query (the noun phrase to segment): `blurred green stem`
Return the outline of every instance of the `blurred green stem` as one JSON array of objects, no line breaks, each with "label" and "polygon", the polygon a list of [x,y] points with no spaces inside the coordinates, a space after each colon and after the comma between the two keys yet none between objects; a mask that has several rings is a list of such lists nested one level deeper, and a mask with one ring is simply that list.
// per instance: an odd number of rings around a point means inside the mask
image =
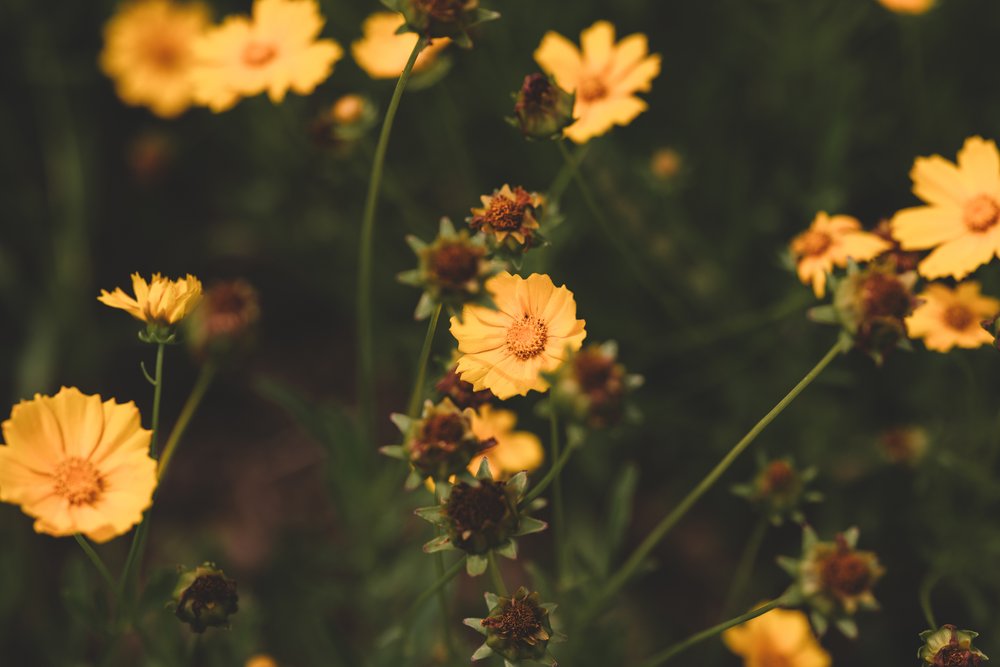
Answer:
[{"label": "blurred green stem", "polygon": [[753,567],[757,560],[761,546],[769,524],[769,520],[766,514],[761,514],[748,540],[740,559],[723,609],[727,612],[731,612],[738,603],[753,573]]},{"label": "blurred green stem", "polygon": [[567,447],[561,453],[557,459],[555,459],[552,465],[546,474],[526,495],[520,502],[520,506],[525,506],[536,498],[552,483],[569,459],[574,447],[567,443]]},{"label": "blurred green stem", "polygon": [[109,588],[110,591],[115,597],[118,601],[118,588],[112,576],[103,561],[86,538],[79,533],[75,533],[74,538],[84,552],[97,570]]},{"label": "blurred green stem", "polygon": [[435,308],[429,319],[428,326],[418,362],[416,377],[408,406],[407,414],[412,420],[417,417],[420,407],[426,375],[426,369],[433,343],[433,339],[435,334],[443,305],[439,303]]},{"label": "blurred green stem", "polygon": [[495,551],[491,550],[488,553],[489,568],[494,588],[496,594],[502,597],[508,597],[509,593],[504,582],[498,565],[496,559]]},{"label": "blurred green stem", "polygon": [[938,573],[931,573],[926,576],[920,585],[919,594],[920,605],[930,630],[936,630],[938,627],[933,612],[931,601],[931,594],[934,587],[943,576]]},{"label": "blurred green stem", "polygon": [[155,370],[152,383],[154,387],[154,394],[152,410],[152,431],[150,445],[150,454],[152,458],[157,459],[157,443],[159,431],[159,425],[160,407],[162,388],[162,375],[165,344],[158,342],[155,366]]},{"label": "blurred green stem", "polygon": [[561,199],[566,189],[573,178],[573,174],[585,157],[590,143],[579,146],[570,161],[565,161],[562,167],[548,189],[547,194],[548,203],[558,203]]},{"label": "blurred green stem", "polygon": [[191,393],[188,397],[164,447],[157,471],[157,480],[162,480],[171,461],[178,444],[183,436],[189,423],[196,411],[215,376],[216,368],[214,361],[207,361],[202,367]]},{"label": "blurred green stem", "polygon": [[466,556],[462,557],[440,575],[436,581],[427,589],[420,594],[403,615],[401,637],[404,645],[409,634],[414,618],[422,606],[429,598],[440,591],[465,568]]},{"label": "blurred green stem", "polygon": [[[564,507],[561,484],[561,465],[555,472],[552,483],[553,487],[553,518],[554,524],[553,528],[556,556],[557,569],[556,578],[557,582],[564,583],[564,578],[568,576],[568,551],[566,543],[566,531]],[[554,406],[550,406],[550,429],[551,451],[553,461],[557,461],[561,458],[560,453],[560,444],[558,419]]]},{"label": "blurred green stem", "polygon": [[360,423],[363,442],[373,442],[375,427],[375,377],[372,302],[372,266],[374,223],[379,191],[391,129],[404,90],[417,57],[427,41],[422,38],[417,40],[406,64],[398,80],[382,125],[369,181],[361,230],[358,281],[358,340],[359,350],[358,389],[360,405]]}]

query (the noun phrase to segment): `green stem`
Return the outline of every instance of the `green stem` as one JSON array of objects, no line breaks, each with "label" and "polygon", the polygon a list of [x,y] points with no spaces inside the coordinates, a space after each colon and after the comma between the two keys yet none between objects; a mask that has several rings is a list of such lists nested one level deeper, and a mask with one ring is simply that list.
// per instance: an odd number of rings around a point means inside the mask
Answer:
[{"label": "green stem", "polygon": [[940,574],[930,574],[922,581],[919,591],[919,597],[921,608],[930,629],[935,630],[938,628],[933,612],[931,602],[931,593],[934,587],[943,576]]},{"label": "green stem", "polygon": [[695,634],[640,663],[640,667],[657,667],[668,661],[673,657],[693,646],[705,640],[720,634],[728,629],[751,620],[785,604],[784,598],[779,598],[771,602],[751,611]]},{"label": "green stem", "polygon": [[76,541],[80,546],[106,583],[113,595],[117,598],[117,585],[103,561],[90,544],[81,534],[75,532],[74,537]]},{"label": "green stem", "polygon": [[508,597],[509,594],[498,565],[496,561],[496,555],[492,549],[488,553],[489,568],[496,594],[502,597]]},{"label": "green stem", "polygon": [[590,143],[579,146],[574,156],[573,155],[570,162],[565,162],[550,186],[547,191],[547,203],[557,203],[561,200],[562,196],[572,179],[573,173],[584,159]]},{"label": "green stem", "polygon": [[767,515],[763,513],[759,518],[748,540],[738,565],[723,609],[728,612],[732,610],[738,602],[748,583],[753,572],[753,567],[756,562],[769,522]]},{"label": "green stem", "polygon": [[164,476],[176,449],[189,423],[200,404],[215,375],[216,368],[214,362],[208,361],[203,366],[191,393],[188,397],[164,447],[157,471],[157,479],[161,480]]},{"label": "green stem", "polygon": [[[453,652],[453,642],[451,628],[451,619],[448,602],[445,593],[444,587],[440,587],[437,592],[438,602],[440,608],[442,620],[442,628],[445,651],[445,664],[451,664]],[[443,552],[435,552],[435,568],[436,574],[439,580],[446,575],[446,571]]]},{"label": "green stem", "polygon": [[414,619],[422,606],[428,599],[436,594],[441,590],[465,568],[466,557],[464,556],[442,573],[434,583],[427,589],[420,594],[403,615],[401,638],[405,644]]},{"label": "green stem", "polygon": [[552,483],[569,459],[574,447],[568,445],[555,461],[546,474],[525,496],[520,503],[521,506],[525,506],[535,499]]},{"label": "green stem", "polygon": [[154,378],[154,394],[152,412],[152,432],[150,444],[150,454],[152,458],[157,459],[157,443],[159,432],[159,423],[161,396],[163,382],[162,373],[165,343],[158,343],[157,350]]},{"label": "green stem", "polygon": [[373,438],[375,426],[374,407],[375,402],[373,321],[372,312],[372,272],[374,224],[378,197],[389,139],[394,119],[403,93],[418,55],[427,42],[422,38],[417,40],[406,64],[398,80],[382,125],[369,181],[361,230],[358,278],[358,327],[359,365],[358,386],[361,411],[361,428],[364,440],[370,442]]},{"label": "green stem", "polygon": [[432,347],[434,337],[442,309],[440,302],[435,308],[430,317],[427,330],[419,358],[416,377],[408,406],[407,414],[412,420],[418,416],[425,382],[427,365]]},{"label": "green stem", "polygon": [[680,503],[674,510],[660,521],[631,555],[625,563],[611,578],[585,611],[583,617],[589,620],[603,602],[615,594],[627,582],[656,546],[697,501],[703,494],[707,492],[735,460],[776,417],[845,349],[845,339],[839,339],[820,361],[745,435],[707,475]]},{"label": "green stem", "polygon": [[[564,577],[568,577],[568,553],[566,543],[566,530],[560,471],[561,466],[556,471],[552,481],[553,489],[553,518],[554,524],[553,529],[555,545],[557,567],[556,580],[562,582]],[[555,410],[550,408],[550,435],[552,456],[554,461],[558,461],[561,457],[558,418]]]}]

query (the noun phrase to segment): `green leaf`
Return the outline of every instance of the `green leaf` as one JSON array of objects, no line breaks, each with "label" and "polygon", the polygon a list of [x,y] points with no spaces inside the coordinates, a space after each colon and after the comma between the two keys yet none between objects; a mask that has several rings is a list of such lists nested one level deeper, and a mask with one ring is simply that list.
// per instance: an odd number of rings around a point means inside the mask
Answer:
[{"label": "green leaf", "polygon": [[432,553],[455,548],[451,542],[450,538],[446,535],[440,535],[425,543],[422,548],[425,553]]},{"label": "green leaf", "polygon": [[471,657],[471,660],[475,661],[479,660],[484,659],[493,655],[493,651],[485,642],[475,651]]},{"label": "green leaf", "polygon": [[513,560],[517,560],[517,546],[515,540],[509,539],[505,542],[494,549],[496,553],[506,558]]},{"label": "green leaf", "polygon": [[466,558],[466,566],[467,574],[471,577],[475,577],[484,573],[488,566],[488,562],[487,558],[481,555],[470,555]]},{"label": "green leaf", "polygon": [[475,630],[483,635],[487,634],[486,628],[482,624],[483,618],[466,618],[461,622],[465,625]]},{"label": "green leaf", "polygon": [[525,516],[520,519],[518,529],[514,534],[515,537],[539,532],[546,529],[548,525],[546,522],[530,517]]}]

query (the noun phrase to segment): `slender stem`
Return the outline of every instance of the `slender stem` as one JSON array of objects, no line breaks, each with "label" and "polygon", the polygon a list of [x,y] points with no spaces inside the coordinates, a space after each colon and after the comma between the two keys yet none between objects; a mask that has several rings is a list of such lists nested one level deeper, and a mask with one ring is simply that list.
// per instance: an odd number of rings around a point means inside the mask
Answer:
[{"label": "slender stem", "polygon": [[113,595],[117,598],[118,596],[117,592],[118,588],[112,576],[103,561],[87,540],[80,533],[75,533],[74,537],[77,542],[95,567],[108,586]]},{"label": "slender stem", "polygon": [[695,634],[640,663],[640,667],[657,667],[668,661],[673,657],[693,646],[705,640],[720,634],[728,629],[751,620],[785,604],[784,598],[779,598],[758,608]]},{"label": "slender stem", "polygon": [[216,367],[212,361],[208,361],[203,366],[194,386],[184,405],[180,414],[165,444],[157,471],[157,479],[161,480],[164,476],[179,443],[189,423],[200,404],[215,375]]},{"label": "slender stem", "polygon": [[571,181],[574,171],[584,158],[590,143],[579,146],[571,162],[565,162],[550,186],[547,191],[547,198],[549,203],[558,203],[567,187]]},{"label": "slender stem", "polygon": [[[554,524],[553,528],[557,566],[556,581],[562,581],[568,574],[568,554],[566,542],[566,532],[565,517],[561,483],[561,466],[556,471],[552,482],[553,488],[553,516]],[[560,457],[560,444],[558,418],[555,410],[550,408],[550,435],[552,456],[554,461],[558,461]]]},{"label": "slender stem", "polygon": [[738,565],[723,609],[728,612],[732,610],[739,601],[753,573],[753,567],[756,562],[769,522],[767,514],[761,514],[748,540]]},{"label": "slender stem", "polygon": [[374,354],[372,305],[372,266],[374,223],[380,186],[389,139],[394,119],[404,90],[417,57],[427,41],[422,38],[417,40],[406,64],[398,80],[385,116],[379,137],[369,181],[362,224],[359,257],[358,286],[358,334],[359,356],[358,386],[361,411],[361,430],[365,441],[371,441],[374,433],[375,411]]},{"label": "slender stem", "polygon": [[[440,587],[437,592],[438,602],[440,608],[445,651],[445,664],[450,664],[452,660],[453,650],[453,644],[451,628],[451,619],[448,602],[445,593],[444,587]],[[443,552],[435,552],[435,571],[439,580],[446,575],[446,571]]]},{"label": "slender stem", "polygon": [[508,597],[509,594],[498,565],[496,559],[495,553],[491,549],[488,553],[489,568],[496,594],[502,597]]},{"label": "slender stem", "polygon": [[561,453],[558,459],[556,459],[544,477],[525,495],[520,504],[523,506],[528,504],[540,495],[553,481],[567,462],[571,455],[575,447],[567,446]]},{"label": "slender stem", "polygon": [[603,602],[615,594],[629,579],[646,559],[654,548],[698,500],[702,495],[706,493],[735,460],[774,419],[845,349],[845,339],[838,339],[821,360],[745,435],[707,475],[646,537],[617,572],[613,575],[584,612],[583,617],[589,620]]},{"label": "slender stem", "polygon": [[464,555],[450,567],[442,573],[434,583],[427,589],[420,594],[403,615],[401,636],[405,643],[406,638],[411,628],[413,620],[424,603],[442,589],[464,569],[466,558]]},{"label": "slender stem", "polygon": [[154,459],[157,458],[157,443],[159,432],[159,423],[161,396],[163,380],[162,373],[165,343],[158,343],[157,350],[154,378],[154,394],[152,412],[152,432],[150,446],[150,454]]},{"label": "slender stem", "polygon": [[420,407],[426,375],[426,369],[432,347],[434,337],[442,309],[440,302],[435,308],[430,317],[428,327],[418,361],[417,373],[408,406],[407,415],[412,419],[417,417]]},{"label": "slender stem", "polygon": [[919,595],[920,605],[930,629],[935,630],[938,628],[932,608],[931,601],[931,593],[934,587],[943,575],[932,573],[925,577],[921,584],[919,591]]}]

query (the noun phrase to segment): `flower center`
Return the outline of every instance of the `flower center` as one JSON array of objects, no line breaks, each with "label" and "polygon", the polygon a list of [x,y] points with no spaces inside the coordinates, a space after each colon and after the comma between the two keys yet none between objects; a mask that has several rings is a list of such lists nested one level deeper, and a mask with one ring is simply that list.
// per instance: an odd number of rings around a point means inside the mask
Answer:
[{"label": "flower center", "polygon": [[609,91],[601,80],[596,75],[585,79],[580,83],[577,89],[577,97],[581,100],[588,103],[597,101],[607,97]]},{"label": "flower center", "polygon": [[826,590],[840,596],[856,596],[868,589],[871,583],[871,571],[868,561],[859,555],[851,552],[838,551],[827,557],[821,564],[820,575],[823,586]]},{"label": "flower center", "polygon": [[254,42],[250,42],[245,46],[242,56],[243,61],[247,66],[257,68],[262,67],[274,59],[277,54],[277,50],[273,45]]},{"label": "flower center", "polygon": [[829,234],[819,231],[810,230],[801,234],[795,238],[792,244],[792,249],[793,253],[799,256],[807,257],[820,255],[826,251],[832,243],[832,238]]},{"label": "flower center", "polygon": [[171,72],[178,68],[182,60],[182,54],[176,43],[165,39],[158,39],[149,44],[147,52],[147,56],[154,66],[158,69],[165,72]]},{"label": "flower center", "polygon": [[69,501],[71,506],[92,505],[97,501],[106,488],[106,482],[96,468],[88,461],[78,457],[70,457],[61,462],[56,468],[54,473],[55,485],[55,492]]},{"label": "flower center", "polygon": [[932,665],[943,667],[978,667],[981,663],[981,657],[975,653],[956,644],[952,644],[941,648],[935,656]]},{"label": "flower center", "polygon": [[446,505],[446,513],[454,524],[456,531],[466,539],[473,533],[481,532],[489,526],[499,524],[508,512],[508,506],[504,489],[505,483],[483,480],[476,486],[461,482],[453,488]]},{"label": "flower center", "polygon": [[482,626],[492,628],[501,638],[526,641],[533,640],[542,628],[535,606],[529,603],[515,599],[511,599],[499,616],[488,617],[482,620]]},{"label": "flower center", "polygon": [[445,288],[460,289],[477,276],[479,269],[479,260],[485,254],[485,250],[460,242],[443,243],[433,253],[430,259],[431,269],[435,277]]},{"label": "flower center", "polygon": [[792,490],[796,477],[794,470],[786,461],[778,460],[772,462],[765,468],[761,484],[763,493],[768,494],[781,494]]},{"label": "flower center", "polygon": [[955,304],[948,307],[944,313],[944,322],[951,328],[958,331],[963,331],[976,320],[975,315],[967,306],[960,304]]},{"label": "flower center", "polygon": [[861,287],[861,299],[864,319],[883,318],[902,319],[910,313],[913,304],[910,292],[898,278],[892,275],[877,272],[868,275]]},{"label": "flower center", "polygon": [[964,210],[964,223],[969,230],[975,232],[983,232],[995,225],[1000,217],[1000,208],[994,199],[985,195],[977,195],[965,203]]},{"label": "flower center", "polygon": [[485,214],[486,221],[496,230],[508,231],[518,229],[522,224],[527,203],[497,195],[492,200],[488,209]]},{"label": "flower center", "polygon": [[545,322],[533,316],[526,314],[519,320],[515,320],[508,330],[506,337],[506,344],[508,351],[518,359],[524,361],[540,355],[544,351],[548,338],[547,326]]}]

